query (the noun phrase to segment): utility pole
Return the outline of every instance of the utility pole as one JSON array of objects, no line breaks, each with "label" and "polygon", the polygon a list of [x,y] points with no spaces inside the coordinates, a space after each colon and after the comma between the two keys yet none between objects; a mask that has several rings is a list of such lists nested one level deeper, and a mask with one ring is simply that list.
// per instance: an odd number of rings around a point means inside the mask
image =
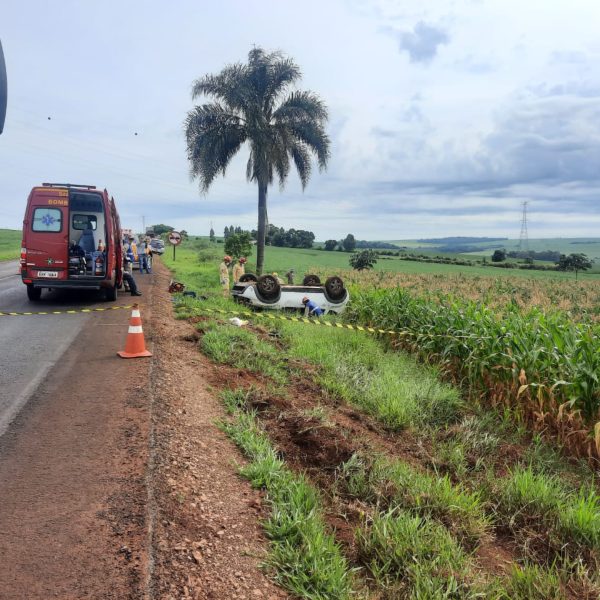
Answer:
[{"label": "utility pole", "polygon": [[521,228],[519,244],[519,252],[529,252],[528,232],[527,223],[527,209],[528,201],[524,201],[522,204],[523,208],[522,215]]}]

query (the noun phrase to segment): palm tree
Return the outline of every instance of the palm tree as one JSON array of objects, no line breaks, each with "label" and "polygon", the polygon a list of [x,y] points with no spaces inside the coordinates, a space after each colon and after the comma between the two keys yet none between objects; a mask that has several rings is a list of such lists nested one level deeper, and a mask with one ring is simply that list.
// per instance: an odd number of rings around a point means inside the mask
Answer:
[{"label": "palm tree", "polygon": [[225,174],[231,159],[247,141],[250,152],[246,170],[247,180],[258,184],[258,214],[257,273],[262,274],[267,216],[267,190],[277,176],[282,190],[293,161],[304,189],[311,175],[311,155],[316,156],[320,171],[327,167],[330,142],[325,130],[328,114],[326,106],[316,94],[308,91],[290,91],[291,86],[301,78],[300,70],[293,60],[278,52],[267,53],[262,48],[255,48],[249,52],[247,65],[239,63],[227,66],[217,75],[205,75],[193,84],[192,97],[207,96],[214,101],[196,107],[188,113],[186,123],[187,153],[193,179],[199,179],[201,191],[205,194],[219,172]]}]

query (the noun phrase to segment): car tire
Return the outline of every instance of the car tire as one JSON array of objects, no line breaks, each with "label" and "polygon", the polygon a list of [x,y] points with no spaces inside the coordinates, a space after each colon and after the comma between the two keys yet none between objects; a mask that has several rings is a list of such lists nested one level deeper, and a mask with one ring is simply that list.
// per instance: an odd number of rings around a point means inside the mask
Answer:
[{"label": "car tire", "polygon": [[342,301],[346,295],[346,290],[343,282],[341,278],[336,276],[332,276],[327,279],[325,283],[325,289],[327,297],[333,301],[336,302]]},{"label": "car tire", "polygon": [[27,287],[27,295],[29,300],[32,301],[40,301],[42,289],[34,287],[32,284],[28,284]]},{"label": "car tire", "polygon": [[240,283],[253,282],[257,282],[258,278],[255,274],[251,273],[246,273],[241,276],[239,280]]},{"label": "car tire", "polygon": [[306,274],[303,280],[303,285],[308,286],[319,286],[321,283],[320,278],[316,275],[310,274]]},{"label": "car tire", "polygon": [[268,300],[271,300],[277,297],[280,293],[280,285],[276,277],[267,274],[262,276],[258,277],[256,284],[257,290],[262,297]]}]

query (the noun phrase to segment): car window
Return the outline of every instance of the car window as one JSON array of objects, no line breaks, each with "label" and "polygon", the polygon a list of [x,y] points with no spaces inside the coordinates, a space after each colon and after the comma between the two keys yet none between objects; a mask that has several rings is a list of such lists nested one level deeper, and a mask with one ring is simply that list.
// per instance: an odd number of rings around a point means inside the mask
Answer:
[{"label": "car window", "polygon": [[97,219],[95,215],[90,215],[74,214],[72,218],[72,223],[73,229],[80,230],[84,230],[88,229],[97,230]]}]

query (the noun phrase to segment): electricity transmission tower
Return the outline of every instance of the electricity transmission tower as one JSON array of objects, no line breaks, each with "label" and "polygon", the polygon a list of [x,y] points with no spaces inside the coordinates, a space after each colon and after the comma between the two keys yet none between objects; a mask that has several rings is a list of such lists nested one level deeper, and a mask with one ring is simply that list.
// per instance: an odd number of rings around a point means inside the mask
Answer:
[{"label": "electricity transmission tower", "polygon": [[527,209],[528,201],[525,201],[522,203],[523,207],[520,236],[519,245],[519,252],[529,252],[528,230],[527,225]]}]

